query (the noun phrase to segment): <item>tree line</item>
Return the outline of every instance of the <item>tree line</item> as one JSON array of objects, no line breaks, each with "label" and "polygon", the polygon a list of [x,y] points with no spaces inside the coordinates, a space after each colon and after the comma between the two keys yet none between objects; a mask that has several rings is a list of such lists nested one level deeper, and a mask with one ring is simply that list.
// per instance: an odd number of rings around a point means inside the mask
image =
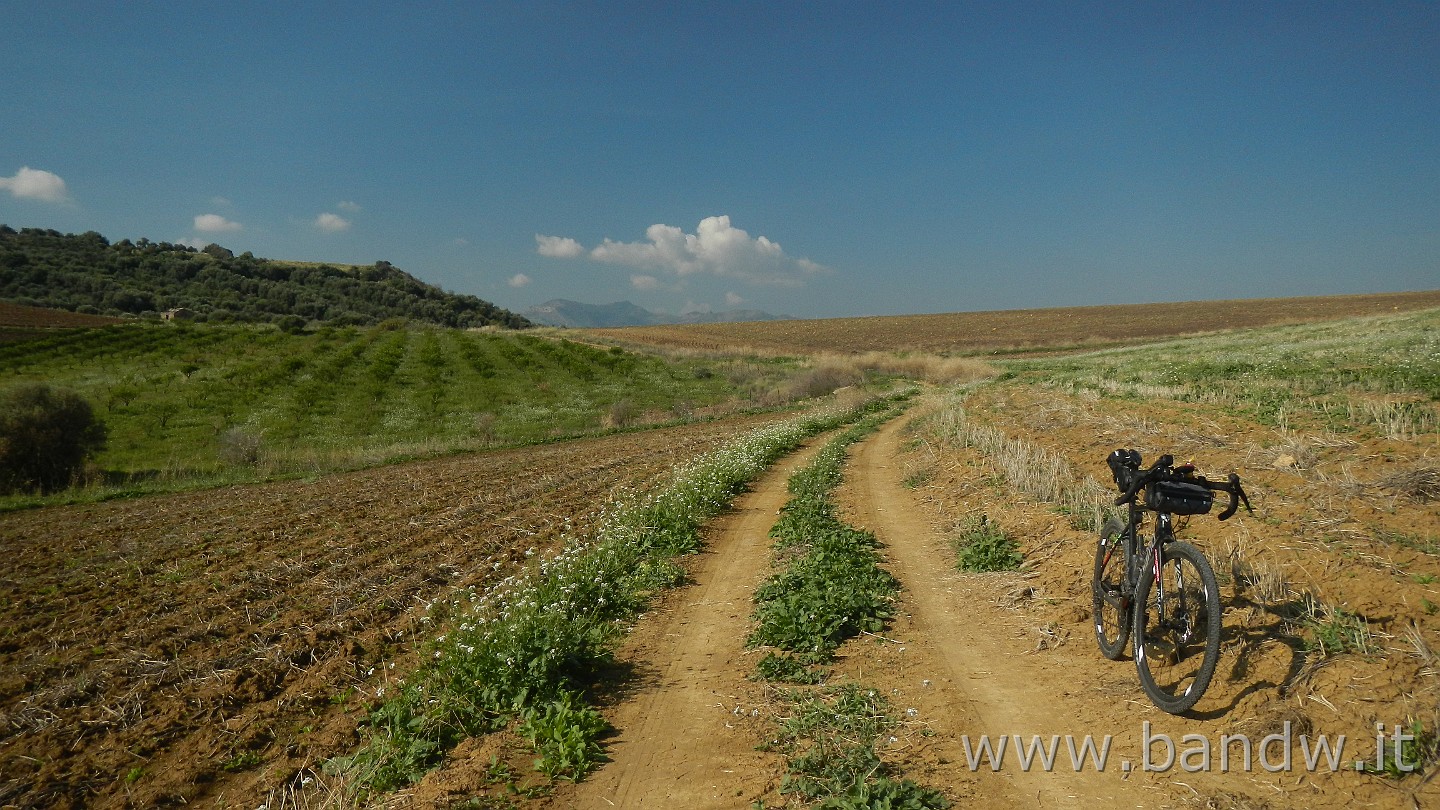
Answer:
[{"label": "tree line", "polygon": [[17,230],[0,223],[0,299],[16,303],[91,314],[144,317],[179,309],[189,310],[197,320],[216,322],[328,323],[338,325],[370,325],[395,317],[459,328],[490,326],[521,328],[533,325],[526,318],[471,295],[454,294],[425,283],[385,261],[358,268],[297,264],[258,258],[247,252],[237,255],[215,243],[199,249],[187,245],[127,239],[112,243],[99,233],[65,234],[49,229],[26,228]]}]

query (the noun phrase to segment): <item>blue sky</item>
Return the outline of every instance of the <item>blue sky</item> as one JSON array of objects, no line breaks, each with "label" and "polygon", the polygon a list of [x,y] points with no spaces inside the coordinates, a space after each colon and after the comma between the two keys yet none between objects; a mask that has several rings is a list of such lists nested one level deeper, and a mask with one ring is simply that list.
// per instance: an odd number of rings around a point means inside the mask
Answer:
[{"label": "blue sky", "polygon": [[557,296],[595,303],[628,299],[655,310],[755,308],[807,318],[1440,288],[1440,3],[757,3],[703,4],[0,3],[0,223],[222,246],[271,258],[359,263],[388,260],[425,280],[518,310]]}]

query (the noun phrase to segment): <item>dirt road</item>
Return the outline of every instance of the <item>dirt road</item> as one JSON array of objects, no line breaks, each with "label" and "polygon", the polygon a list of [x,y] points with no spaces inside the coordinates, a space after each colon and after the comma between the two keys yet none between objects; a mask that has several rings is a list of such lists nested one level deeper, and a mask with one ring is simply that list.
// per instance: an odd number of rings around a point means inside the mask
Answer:
[{"label": "dirt road", "polygon": [[[1035,644],[989,594],[997,580],[956,573],[953,556],[903,485],[897,458],[903,420],[897,420],[854,449],[841,493],[850,522],[873,530],[885,545],[890,569],[904,584],[897,618],[886,635],[853,640],[841,649],[830,681],[853,679],[886,691],[908,722],[879,753],[909,776],[958,799],[1002,807],[1091,807],[1119,801],[1130,807],[1155,805],[1154,791],[1118,772],[1034,767],[1029,773],[1007,760],[998,773],[985,765],[973,772],[960,735],[1009,735],[1071,734],[1089,721],[1057,703],[1057,685],[1095,673],[1054,669],[1029,655]],[[773,728],[771,688],[748,680],[757,653],[744,649],[753,591],[770,571],[768,530],[787,497],[787,477],[809,461],[818,445],[813,444],[764,476],[710,532],[707,551],[694,561],[693,581],[641,622],[620,657],[636,669],[634,695],[611,709],[610,720],[619,731],[607,750],[611,761],[579,785],[560,787],[543,805],[568,808],[644,807],[737,808],[762,800],[770,807],[784,802],[778,791],[785,764],[780,756],[755,750]]]},{"label": "dirt road", "polygon": [[[1115,769],[1102,774],[1090,766],[1076,772],[1063,745],[1055,769],[1019,767],[1013,747],[997,772],[982,764],[978,774],[969,770],[981,734],[996,743],[1005,734],[1014,746],[1017,734],[1027,747],[1034,735],[1047,742],[1055,735],[1087,734],[1089,720],[1077,705],[1059,697],[1095,680],[1097,667],[1070,667],[1052,657],[1037,658],[1035,640],[1015,614],[995,603],[996,585],[1016,581],[1020,592],[1026,587],[1013,575],[990,576],[959,573],[954,566],[954,553],[903,484],[900,462],[903,420],[895,420],[853,450],[841,496],[849,511],[846,521],[874,532],[884,545],[890,569],[905,586],[902,607],[909,609],[909,629],[904,636],[913,669],[930,672],[937,713],[929,721],[935,733],[928,783],[950,787],[963,785],[984,797],[988,805],[1057,807],[1154,806],[1157,794]],[[970,737],[972,748],[967,754],[961,735]]]},{"label": "dirt road", "polygon": [[763,688],[747,680],[756,654],[745,649],[753,591],[769,572],[769,530],[788,496],[788,477],[809,462],[821,445],[814,440],[761,477],[730,511],[707,529],[706,551],[690,561],[693,584],[674,593],[636,628],[618,657],[637,667],[637,694],[615,708],[610,720],[619,733],[609,744],[611,762],[577,786],[558,789],[550,806],[571,808],[630,807],[743,808],[773,792],[784,764],[781,755],[756,751],[769,716],[760,710]]}]

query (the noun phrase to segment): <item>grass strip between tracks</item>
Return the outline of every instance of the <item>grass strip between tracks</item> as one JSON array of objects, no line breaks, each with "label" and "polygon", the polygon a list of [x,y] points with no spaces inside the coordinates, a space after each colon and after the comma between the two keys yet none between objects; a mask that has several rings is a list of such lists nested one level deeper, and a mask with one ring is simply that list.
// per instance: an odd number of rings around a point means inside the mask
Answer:
[{"label": "grass strip between tracks", "polygon": [[847,448],[902,411],[898,407],[867,417],[831,441],[806,468],[794,474],[788,483],[792,496],[772,530],[778,558],[787,564],[756,590],[755,628],[749,639],[751,645],[777,647],[757,664],[757,674],[765,680],[820,685],[780,689],[779,734],[768,747],[786,754],[788,771],[780,789],[831,810],[857,810],[861,808],[946,808],[951,804],[940,792],[900,777],[875,751],[876,743],[898,723],[884,694],[858,683],[825,684],[828,673],[818,667],[830,661],[841,643],[864,632],[881,632],[892,615],[893,599],[901,584],[881,566],[877,538],[871,533],[840,521],[832,494],[841,482]]},{"label": "grass strip between tracks", "polygon": [[361,797],[387,792],[416,782],[462,740],[495,731],[517,722],[540,756],[536,766],[553,778],[580,779],[604,758],[596,739],[607,725],[584,697],[584,688],[613,657],[616,641],[657,590],[678,584],[684,575],[674,558],[699,549],[701,525],[726,507],[747,483],[810,436],[859,419],[911,394],[906,391],[868,399],[847,407],[836,406],[751,433],[676,470],[668,486],[620,497],[609,505],[593,538],[571,540],[563,553],[483,594],[469,589],[432,605],[431,624],[448,630],[427,645],[425,663],[367,714],[367,740],[357,754],[329,761],[326,770],[343,776],[351,791]]}]

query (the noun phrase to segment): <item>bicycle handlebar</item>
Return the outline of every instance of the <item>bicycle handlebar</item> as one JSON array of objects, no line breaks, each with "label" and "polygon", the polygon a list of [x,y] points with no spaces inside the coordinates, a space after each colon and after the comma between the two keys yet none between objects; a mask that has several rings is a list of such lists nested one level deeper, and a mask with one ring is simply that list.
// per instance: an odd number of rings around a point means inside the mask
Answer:
[{"label": "bicycle handlebar", "polygon": [[[1154,464],[1144,470],[1140,470],[1141,456],[1136,450],[1115,450],[1107,459],[1122,494],[1115,502],[1116,506],[1133,503],[1141,490],[1152,483],[1170,480],[1201,485],[1213,491],[1227,492],[1230,496],[1229,505],[1216,517],[1223,521],[1233,516],[1242,503],[1249,513],[1253,510],[1237,473],[1231,472],[1226,482],[1215,482],[1195,474],[1193,465],[1184,465],[1175,469],[1173,456],[1169,454],[1162,455]],[[1128,486],[1122,482],[1128,478]]]}]

